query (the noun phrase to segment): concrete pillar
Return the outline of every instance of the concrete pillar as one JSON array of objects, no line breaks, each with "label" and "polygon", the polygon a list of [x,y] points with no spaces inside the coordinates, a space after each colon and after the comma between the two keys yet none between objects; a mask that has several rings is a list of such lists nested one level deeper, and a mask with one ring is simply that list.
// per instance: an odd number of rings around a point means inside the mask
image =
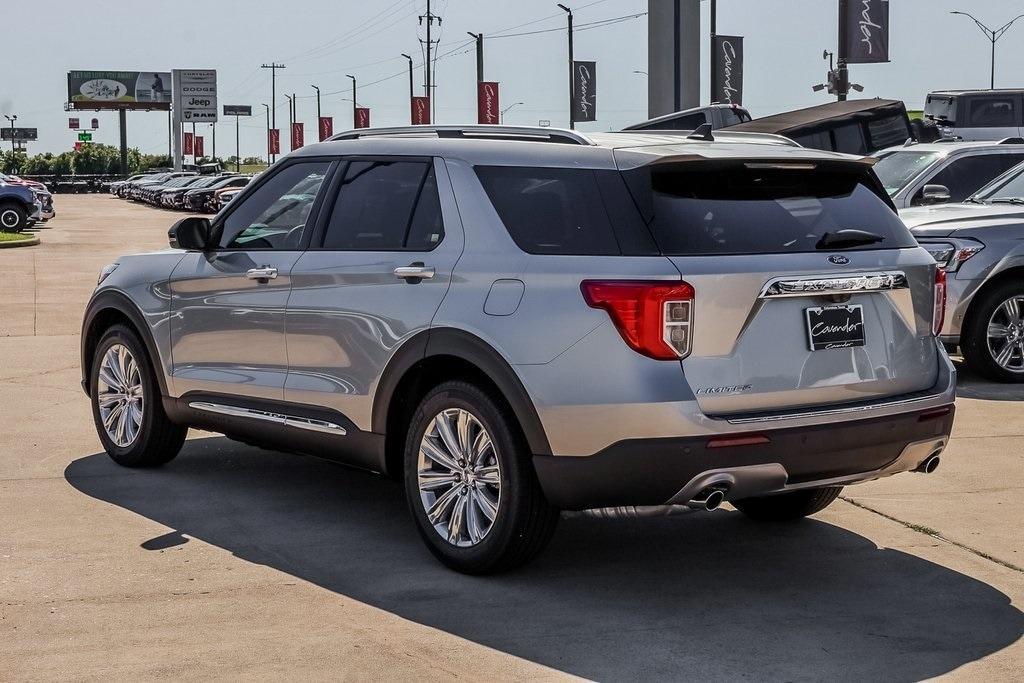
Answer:
[{"label": "concrete pillar", "polygon": [[651,118],[698,106],[700,102],[701,47],[700,0],[649,0],[649,59],[648,64],[649,114]]}]

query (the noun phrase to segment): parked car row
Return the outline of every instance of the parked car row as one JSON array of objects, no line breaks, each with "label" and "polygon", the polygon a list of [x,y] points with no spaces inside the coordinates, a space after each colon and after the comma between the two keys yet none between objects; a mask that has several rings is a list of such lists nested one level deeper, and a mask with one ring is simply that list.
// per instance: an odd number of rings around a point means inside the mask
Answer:
[{"label": "parked car row", "polygon": [[12,175],[0,173],[0,231],[19,231],[51,219],[56,215],[52,195],[44,184]]},{"label": "parked car row", "polygon": [[248,184],[253,176],[236,174],[202,175],[187,171],[136,175],[124,181],[112,183],[110,187],[111,194],[118,197],[146,203],[163,208],[201,213],[215,213],[222,208],[221,195],[232,191],[236,192]]}]

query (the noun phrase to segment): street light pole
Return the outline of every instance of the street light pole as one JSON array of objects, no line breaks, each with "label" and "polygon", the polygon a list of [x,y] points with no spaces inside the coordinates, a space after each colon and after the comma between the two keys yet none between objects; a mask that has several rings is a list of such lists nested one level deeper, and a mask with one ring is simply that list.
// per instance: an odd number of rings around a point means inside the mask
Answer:
[{"label": "street light pole", "polygon": [[16,150],[15,143],[15,129],[15,123],[17,119],[17,115],[8,115],[4,114],[5,118],[10,122],[11,133],[12,161]]},{"label": "street light pole", "polygon": [[[271,124],[270,128],[276,128],[276,70],[286,68],[284,64],[270,63],[261,65],[261,68],[266,69],[270,69],[272,74],[272,94],[270,108]],[[268,151],[268,163],[271,162],[271,156]],[[268,132],[268,150],[269,148],[269,130]]]},{"label": "street light pole", "polygon": [[959,11],[951,11],[950,13],[954,15],[961,15],[970,18],[979,28],[991,43],[991,58],[990,89],[995,89],[994,83],[995,67],[995,51],[996,43],[1008,30],[1013,24],[1022,18],[1024,18],[1024,14],[1019,15],[997,29],[991,29],[971,14],[967,12]]},{"label": "street light pole", "polygon": [[484,46],[483,39],[484,37],[482,33],[467,32],[467,34],[475,39],[476,43],[477,76],[477,83],[483,82],[484,78]]},{"label": "street light pole", "polygon": [[504,117],[505,113],[509,111],[513,108],[520,105],[524,105],[524,102],[516,102],[504,108],[500,111],[500,117],[499,121],[503,124]]},{"label": "street light pole", "polygon": [[410,116],[410,125],[414,122],[413,110],[414,86],[414,66],[412,57],[408,54],[403,53],[400,55],[408,60],[409,72],[409,94]]},{"label": "street light pole", "polygon": [[345,75],[352,80],[353,119],[353,129],[358,128],[358,123],[357,110],[358,106],[357,101],[357,81],[355,77],[351,75]]},{"label": "street light pole", "polygon": [[271,157],[270,151],[271,147],[270,135],[271,127],[271,109],[269,105],[265,103],[260,103],[265,107],[266,113],[266,145],[268,166],[271,162],[270,156]]},{"label": "street light pole", "polygon": [[715,52],[715,40],[717,33],[717,0],[710,0],[710,39],[709,78],[710,103],[714,105],[718,91],[716,63],[717,56]]},{"label": "street light pole", "polygon": [[293,151],[294,137],[292,133],[294,120],[294,104],[293,97],[285,94],[285,98],[288,100],[289,116],[289,149]]},{"label": "street light pole", "polygon": [[322,140],[321,133],[321,99],[320,88],[315,85],[310,85],[316,92],[317,118],[318,140]]},{"label": "street light pole", "polygon": [[570,129],[575,129],[575,124],[573,106],[574,64],[573,33],[573,13],[570,8],[558,2],[557,6],[567,13],[568,49],[568,53],[569,79],[568,83],[569,87],[569,125]]}]

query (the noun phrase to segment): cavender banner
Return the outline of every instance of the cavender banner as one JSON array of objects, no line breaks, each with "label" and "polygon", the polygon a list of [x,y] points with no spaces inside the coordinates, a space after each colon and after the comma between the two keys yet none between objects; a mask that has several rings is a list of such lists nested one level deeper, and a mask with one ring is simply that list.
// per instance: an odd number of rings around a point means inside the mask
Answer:
[{"label": "cavender banner", "polygon": [[714,40],[715,68],[715,91],[712,95],[711,101],[717,103],[742,105],[743,83],[743,37],[735,36],[715,35]]},{"label": "cavender banner", "polygon": [[411,123],[414,125],[428,125],[431,123],[430,108],[430,98],[423,96],[413,96],[411,102]]},{"label": "cavender banner", "polygon": [[204,137],[196,135],[194,139],[194,156],[197,158],[205,156],[204,149]]},{"label": "cavender banner", "polygon": [[304,145],[304,124],[301,122],[293,122],[291,125],[291,136],[290,149],[294,151],[303,147]]},{"label": "cavender banner", "polygon": [[590,61],[575,61],[573,65],[573,88],[571,106],[571,121],[576,122],[596,121],[596,62]]},{"label": "cavender banner", "polygon": [[280,129],[275,129],[268,130],[268,153],[272,155],[280,154]]},{"label": "cavender banner", "polygon": [[69,71],[67,75],[68,85],[68,102],[71,109],[115,109],[168,110],[171,106],[171,74],[166,72],[106,71]]},{"label": "cavender banner", "polygon": [[847,63],[857,64],[889,62],[889,0],[840,0],[841,21],[845,23],[844,36],[846,45]]},{"label": "cavender banner", "polygon": [[189,132],[185,132],[183,135],[183,148],[182,153],[185,155],[193,155],[193,134]]},{"label": "cavender banner", "polygon": [[370,128],[370,108],[358,107],[355,110],[355,116],[354,127],[358,129],[366,128]]},{"label": "cavender banner", "polygon": [[323,141],[332,136],[333,134],[333,117],[320,117],[319,122],[319,141]]},{"label": "cavender banner", "polygon": [[499,84],[496,82],[480,82],[478,85],[478,124],[498,124],[500,121],[499,96]]}]

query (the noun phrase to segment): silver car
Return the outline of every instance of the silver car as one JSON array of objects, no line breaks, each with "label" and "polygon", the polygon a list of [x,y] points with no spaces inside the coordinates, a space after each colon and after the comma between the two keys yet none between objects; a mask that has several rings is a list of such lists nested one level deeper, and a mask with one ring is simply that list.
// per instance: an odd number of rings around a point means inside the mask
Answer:
[{"label": "silver car", "polygon": [[953,350],[958,346],[966,361],[974,370],[991,379],[1004,382],[1024,382],[1024,163],[993,181],[964,203],[903,210],[900,214],[921,244],[932,253],[947,275],[947,312],[939,339]]},{"label": "silver car", "polygon": [[214,218],[187,217],[172,227],[168,251],[124,257],[105,268],[85,314],[82,339],[83,379],[103,446],[117,463],[132,467],[161,465],[177,456],[189,427],[212,430],[249,443],[322,456],[402,479],[416,527],[430,550],[446,565],[471,574],[496,571],[529,561],[550,539],[561,509],[662,505],[711,511],[727,500],[752,519],[793,520],[822,510],[844,486],[911,470],[932,472],[950,436],[956,371],[934,336],[943,314],[943,273],[900,221],[867,161],[803,148],[781,137],[750,134],[587,134],[543,128],[421,127],[355,131],[294,152],[260,176]]}]

